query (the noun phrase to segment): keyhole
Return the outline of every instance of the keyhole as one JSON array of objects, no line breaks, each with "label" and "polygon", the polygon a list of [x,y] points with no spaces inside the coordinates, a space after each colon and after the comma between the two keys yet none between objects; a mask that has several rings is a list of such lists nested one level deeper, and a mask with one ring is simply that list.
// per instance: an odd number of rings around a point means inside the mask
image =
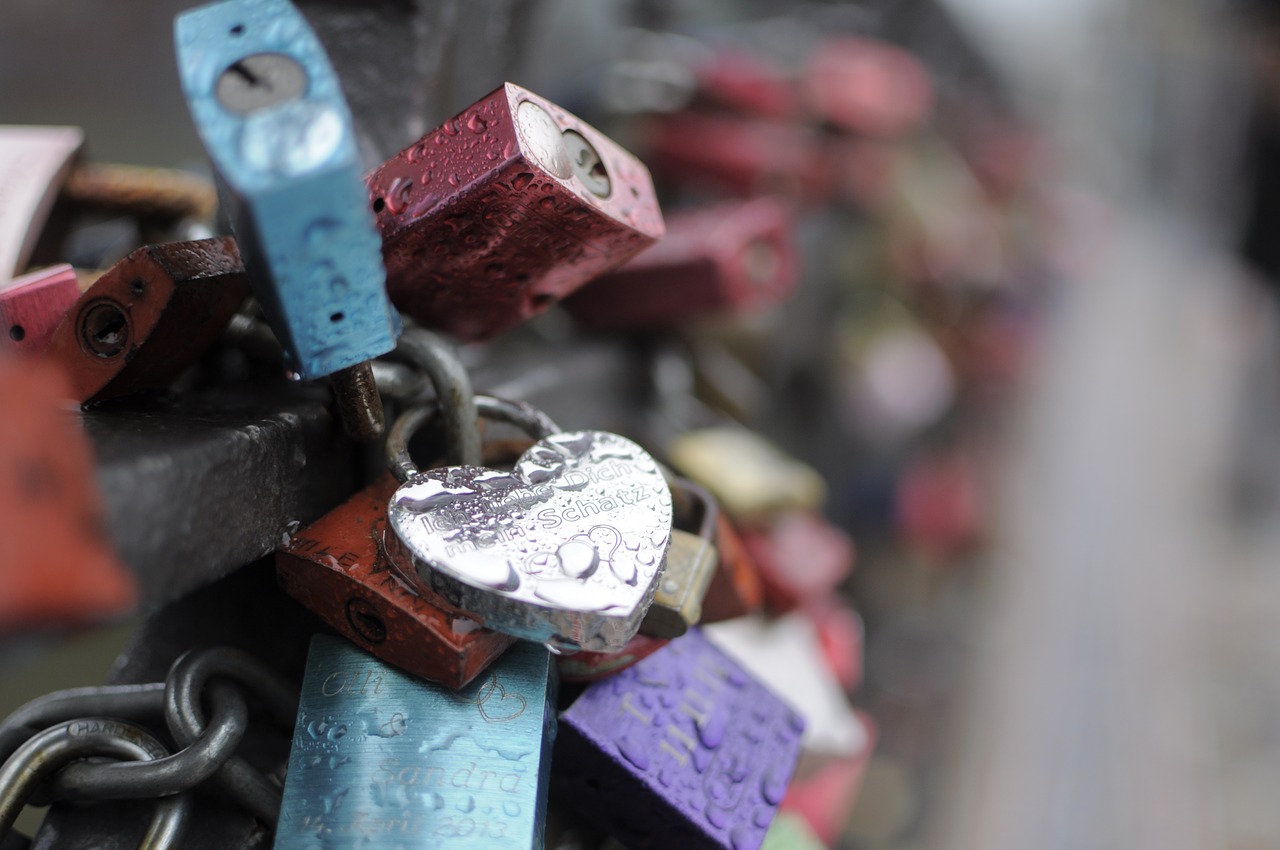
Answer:
[{"label": "keyhole", "polygon": [[216,81],[215,94],[219,102],[228,110],[244,114],[280,105],[300,98],[307,90],[308,78],[306,72],[298,62],[290,57],[279,53],[259,53],[242,58],[225,69]]},{"label": "keyhole", "polygon": [[21,342],[25,337],[25,328],[19,324],[15,324],[10,327],[8,334],[13,342]]},{"label": "keyhole", "polygon": [[387,639],[387,631],[385,623],[377,613],[373,605],[363,598],[353,597],[347,602],[346,611],[348,623],[357,635],[372,644],[379,644]]},{"label": "keyhole", "polygon": [[607,198],[611,192],[611,182],[608,172],[600,155],[585,137],[573,130],[566,130],[563,135],[564,142],[569,154],[572,168],[577,177],[589,191],[601,198]]},{"label": "keyhole", "polygon": [[129,342],[129,327],[127,317],[118,305],[110,302],[102,302],[94,305],[84,312],[80,321],[80,335],[81,341],[88,351],[99,357],[110,358],[123,352]]}]

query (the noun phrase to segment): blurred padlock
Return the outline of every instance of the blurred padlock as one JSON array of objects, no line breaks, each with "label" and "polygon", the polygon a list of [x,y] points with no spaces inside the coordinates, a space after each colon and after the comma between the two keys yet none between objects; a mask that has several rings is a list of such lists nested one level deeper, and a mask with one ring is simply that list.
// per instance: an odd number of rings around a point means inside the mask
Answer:
[{"label": "blurred padlock", "polygon": [[823,119],[839,127],[861,134],[885,137],[902,135],[919,126],[931,113],[934,101],[933,84],[928,72],[916,57],[899,47],[865,38],[847,36],[821,41],[808,58],[801,84],[810,108]]},{"label": "blurred padlock", "polygon": [[695,64],[694,71],[698,96],[705,101],[743,113],[772,119],[787,120],[797,117],[801,108],[799,93],[786,71],[762,55],[742,49],[724,48],[713,51]]},{"label": "blurred padlock", "polygon": [[621,265],[663,235],[664,229],[649,173],[640,161],[586,123],[537,95],[509,83],[472,105],[368,175],[369,199],[381,230],[389,293],[396,306],[419,321],[470,341],[492,337],[539,313],[592,278]]},{"label": "blurred padlock", "polygon": [[580,324],[597,330],[648,330],[683,326],[707,316],[748,314],[776,304],[790,295],[799,279],[791,216],[786,205],[776,199],[764,197],[745,201],[731,201],[678,212],[667,218],[667,236],[618,270],[595,281],[566,300],[565,307]]},{"label": "blurred padlock", "polygon": [[758,568],[730,520],[722,512],[717,519],[717,547],[719,555],[719,566],[708,589],[704,602],[702,623],[712,623],[743,616],[759,611],[763,605],[764,593]]},{"label": "blurred padlock", "polygon": [[743,540],[759,568],[767,607],[774,612],[786,612],[802,604],[826,600],[853,570],[855,551],[852,538],[816,511],[785,511],[774,516],[766,523],[743,531]]},{"label": "blurred padlock", "polygon": [[864,628],[860,616],[837,596],[833,595],[827,599],[813,602],[807,605],[805,613],[809,616],[815,625],[827,664],[847,693],[852,691],[861,683],[864,658]]},{"label": "blurred padlock", "polygon": [[670,441],[666,451],[674,467],[688,477],[708,488],[728,515],[737,522],[761,521],[783,510],[815,510],[826,496],[826,486],[820,474],[810,466],[789,456],[761,435],[741,427],[723,426],[685,431]]},{"label": "blurred padlock", "polygon": [[69,265],[59,264],[0,284],[0,352],[38,354],[46,347],[54,330],[80,296],[75,270]]},{"label": "blurred padlock", "polygon": [[553,780],[568,803],[630,847],[758,848],[785,794],[799,751],[804,720],[715,646],[696,628],[637,664],[586,689],[560,717]]},{"label": "blurred padlock", "polygon": [[393,349],[400,332],[399,318],[387,299],[378,235],[365,204],[352,118],[336,75],[320,42],[300,12],[285,0],[224,0],[181,13],[175,20],[175,43],[181,82],[195,126],[214,165],[221,192],[256,295],[293,369],[303,378],[333,377],[335,391],[347,398],[338,407],[349,435],[360,440],[374,439],[383,432],[383,411],[366,362]]},{"label": "blurred padlock", "polygon": [[11,126],[0,126],[0,185],[5,189],[0,195],[0,284],[20,274],[25,270],[63,182],[83,142],[84,134],[79,128],[59,126]]},{"label": "blurred padlock", "polygon": [[708,588],[719,566],[719,557],[715,544],[719,511],[714,499],[705,489],[685,479],[669,479],[673,501],[674,523],[662,573],[651,605],[641,625],[641,632],[654,637],[670,639],[684,634],[701,620],[703,602]]},{"label": "blurred padlock", "polygon": [[634,636],[621,651],[616,653],[584,652],[562,655],[557,658],[557,669],[562,681],[573,682],[592,682],[607,678],[637,663],[667,645],[669,640],[640,633]]},{"label": "blurred padlock", "polygon": [[59,370],[39,359],[0,357],[0,470],[0,621],[0,633],[86,625],[126,614],[135,605],[136,589],[132,576],[118,560],[107,535],[105,513],[95,480],[91,448],[67,403],[66,380]]},{"label": "blurred padlock", "polygon": [[234,239],[222,237],[149,246],[136,250],[103,274],[80,298],[53,333],[44,355],[64,368],[71,381],[73,398],[84,403],[162,387],[195,362],[214,342],[248,295],[248,283]]},{"label": "blurred padlock", "polygon": [[524,641],[513,647],[481,677],[457,692],[407,676],[340,638],[314,636],[308,658],[274,847],[278,850],[309,850],[318,846],[338,850],[394,845],[403,848],[542,848],[552,741],[555,736],[555,679],[547,649]]},{"label": "blurred padlock", "polygon": [[837,187],[835,170],[825,140],[816,132],[800,125],[735,117],[684,112],[655,119],[646,148],[646,158],[659,180],[726,191],[745,197],[774,194],[790,199],[821,203],[831,199]]},{"label": "blurred padlock", "polygon": [[341,634],[383,660],[414,675],[457,689],[463,687],[481,673],[515,641],[513,637],[487,629],[418,583],[409,583],[387,560],[380,546],[386,530],[386,504],[399,483],[388,474],[309,526],[294,534],[276,556],[277,575],[282,588]]}]

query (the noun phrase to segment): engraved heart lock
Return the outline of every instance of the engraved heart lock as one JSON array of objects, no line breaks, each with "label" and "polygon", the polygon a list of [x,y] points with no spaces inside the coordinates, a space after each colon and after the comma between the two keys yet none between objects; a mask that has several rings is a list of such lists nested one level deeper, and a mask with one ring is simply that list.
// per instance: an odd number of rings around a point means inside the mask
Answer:
[{"label": "engraved heart lock", "polygon": [[390,558],[410,581],[420,581],[451,603],[477,616],[487,627],[544,644],[554,651],[620,652],[636,633],[653,599],[671,537],[672,497],[659,466],[638,444],[616,434],[591,430],[564,432],[542,412],[525,403],[475,395],[475,409],[484,417],[516,425],[536,440],[509,472],[466,463],[419,472],[407,453],[407,440],[433,413],[429,407],[414,408],[399,417],[388,437],[388,455],[402,484],[390,500],[384,545]]}]

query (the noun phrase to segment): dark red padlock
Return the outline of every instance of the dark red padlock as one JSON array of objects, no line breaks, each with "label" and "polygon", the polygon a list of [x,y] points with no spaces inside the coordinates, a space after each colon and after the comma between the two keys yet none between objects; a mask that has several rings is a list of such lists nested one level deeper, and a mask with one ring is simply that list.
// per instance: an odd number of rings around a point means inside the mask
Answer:
[{"label": "dark red padlock", "polygon": [[418,321],[468,340],[487,339],[532,317],[591,279],[620,265],[664,235],[663,223],[648,170],[640,161],[583,121],[536,95],[509,82],[386,162],[367,177],[370,201],[381,233],[389,294],[397,307]]},{"label": "dark red padlock", "polygon": [[385,557],[381,543],[386,527],[387,503],[399,484],[389,473],[316,522],[293,535],[276,556],[277,578],[284,589],[338,632],[381,659],[408,672],[456,689],[465,686],[513,643],[515,638],[487,629],[422,586],[411,585]]},{"label": "dark red padlock", "polygon": [[934,94],[931,76],[919,60],[902,48],[869,39],[849,36],[823,40],[810,55],[803,77],[803,86],[810,108],[822,118],[839,127],[864,135],[883,137],[899,136],[910,131],[927,119],[933,108]]},{"label": "dark red padlock", "polygon": [[863,712],[854,712],[866,733],[865,747],[859,752],[848,756],[824,757],[806,753],[801,759],[794,778],[781,805],[781,810],[793,812],[803,817],[823,843],[829,846],[836,845],[857,801],[865,773],[873,752],[877,734],[874,722]]},{"label": "dark red padlock", "polygon": [[249,294],[249,287],[236,243],[229,237],[150,245],[134,251],[111,267],[83,294],[53,333],[43,356],[57,363],[70,378],[72,397],[83,403],[163,387],[207,351]]},{"label": "dark red padlock", "polygon": [[44,350],[57,326],[80,296],[75,271],[69,264],[59,264],[0,284],[0,352],[36,354]]},{"label": "dark red padlock", "polygon": [[764,591],[758,567],[731,521],[722,512],[717,518],[717,548],[720,558],[720,565],[704,599],[702,623],[712,623],[743,616],[760,611],[764,601]]},{"label": "dark red padlock", "polygon": [[794,83],[785,70],[761,55],[744,50],[728,48],[715,51],[693,68],[699,97],[706,101],[745,114],[774,119],[789,120],[797,117],[801,110],[799,94]]},{"label": "dark red padlock", "polygon": [[678,327],[705,317],[752,313],[779,303],[793,291],[799,278],[791,212],[785,203],[767,196],[745,201],[730,201],[678,212],[668,217],[666,237],[623,267],[591,283],[565,301],[564,306],[581,325],[600,330],[646,330]]},{"label": "dark red padlock", "polygon": [[767,525],[744,531],[743,540],[759,566],[767,607],[774,612],[788,611],[802,604],[827,598],[852,570],[856,558],[852,539],[820,514],[808,511],[787,511],[772,517]]},{"label": "dark red padlock", "polygon": [[814,602],[807,606],[806,612],[815,625],[825,661],[845,691],[852,691],[861,683],[863,667],[864,628],[860,615],[837,597],[832,597]]}]

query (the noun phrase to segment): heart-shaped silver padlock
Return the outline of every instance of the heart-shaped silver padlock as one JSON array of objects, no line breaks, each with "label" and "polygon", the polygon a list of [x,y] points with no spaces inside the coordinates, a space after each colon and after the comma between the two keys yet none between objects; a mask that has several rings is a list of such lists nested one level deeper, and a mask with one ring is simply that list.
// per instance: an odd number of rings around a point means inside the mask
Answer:
[{"label": "heart-shaped silver padlock", "polygon": [[547,416],[528,404],[475,395],[475,407],[482,416],[516,425],[536,440],[509,472],[468,464],[418,471],[407,453],[408,438],[431,414],[425,407],[406,412],[393,427],[387,446],[394,470],[403,483],[389,501],[385,550],[397,568],[481,620],[487,627],[541,643],[557,651],[620,652],[636,633],[651,603],[660,577],[673,523],[671,495],[659,466],[638,444],[616,434],[591,430],[563,432]]}]

